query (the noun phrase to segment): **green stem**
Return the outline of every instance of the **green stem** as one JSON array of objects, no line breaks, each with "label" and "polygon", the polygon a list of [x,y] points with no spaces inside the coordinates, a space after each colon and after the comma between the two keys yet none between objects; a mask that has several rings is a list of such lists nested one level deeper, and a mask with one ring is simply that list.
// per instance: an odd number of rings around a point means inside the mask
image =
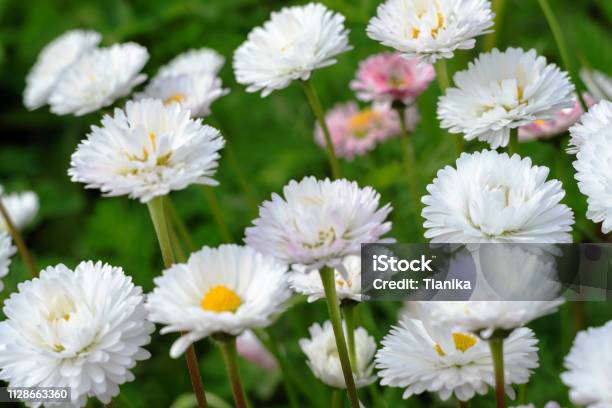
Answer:
[{"label": "green stem", "polygon": [[187,246],[190,252],[194,252],[197,248],[192,239],[185,224],[179,215],[177,210],[170,196],[165,196],[165,208],[173,223],[176,228],[178,233],[183,241]]},{"label": "green stem", "polygon": [[437,61],[434,66],[436,73],[437,80],[441,93],[444,93],[450,84],[446,59],[442,58]]},{"label": "green stem", "polygon": [[359,408],[359,402],[356,388],[352,372],[350,360],[347,349],[338,302],[335,285],[335,274],[334,270],[328,267],[322,267],[319,271],[325,294],[330,319],[333,329],[339,357],[347,389],[348,395],[352,408]]},{"label": "green stem", "polygon": [[323,132],[326,144],[326,149],[332,172],[333,179],[337,179],[341,177],[340,168],[331,137],[329,129],[325,120],[324,112],[321,103],[311,79],[302,81],[304,92],[314,114],[318,121]]},{"label": "green stem", "polygon": [[209,206],[213,215],[213,218],[225,242],[229,243],[233,241],[231,234],[225,222],[217,199],[212,187],[208,186],[204,186],[203,190]]},{"label": "green stem", "polygon": [[[147,203],[150,214],[158,240],[165,267],[169,268],[175,261],[167,220],[163,196],[156,197]],[[206,408],[207,404],[198,364],[197,358],[193,344],[187,348],[185,355],[189,374],[193,389],[197,399],[199,408]]]},{"label": "green stem", "polygon": [[29,270],[32,278],[38,277],[38,270],[28,249],[19,231],[16,227],[4,205],[2,199],[0,199],[0,212],[3,218],[7,228],[15,243],[23,261],[26,266]]},{"label": "green stem", "polygon": [[356,304],[347,304],[341,306],[343,316],[346,327],[347,342],[348,346],[348,351],[351,364],[352,372],[357,374],[357,366],[355,336],[355,331],[356,327],[355,323],[356,311]]},{"label": "green stem", "polygon": [[520,150],[518,136],[518,128],[512,128],[514,129],[510,129],[510,137],[508,145],[508,152],[511,157],[514,154],[519,154],[520,156]]},{"label": "green stem", "polygon": [[[538,0],[538,1],[553,35],[558,48],[565,68],[568,72],[572,80],[576,84],[578,84],[580,80],[573,67],[573,65],[570,59],[566,42],[560,25],[548,1],[549,0]],[[588,107],[580,89],[576,93],[584,112],[588,112]]]},{"label": "green stem", "polygon": [[237,408],[246,408],[247,406],[245,395],[239,374],[237,354],[236,343],[236,338],[232,336],[219,342],[222,355],[230,381],[235,403]]},{"label": "green stem", "polygon": [[331,400],[331,407],[334,408],[343,408],[344,404],[343,394],[340,390],[335,389],[333,391],[332,389]]},{"label": "green stem", "polygon": [[458,400],[458,407],[461,408],[469,408],[469,402],[465,401]]},{"label": "green stem", "polygon": [[401,135],[400,136],[404,153],[404,160],[406,169],[413,210],[415,223],[419,235],[421,238],[424,234],[419,218],[421,213],[420,190],[420,181],[418,176],[416,156],[414,147],[406,125],[404,113],[404,106],[397,106],[396,108],[399,118]]},{"label": "green stem", "polygon": [[489,51],[493,49],[496,45],[500,34],[503,23],[506,8],[507,0],[493,0],[492,6],[492,10],[495,14],[495,21],[492,32],[488,34],[485,38],[484,50]]},{"label": "green stem", "polygon": [[504,354],[503,347],[504,337],[494,333],[489,340],[489,344],[492,356],[495,374],[495,381],[496,387],[495,391],[496,399],[496,408],[505,408],[505,390],[504,367]]}]

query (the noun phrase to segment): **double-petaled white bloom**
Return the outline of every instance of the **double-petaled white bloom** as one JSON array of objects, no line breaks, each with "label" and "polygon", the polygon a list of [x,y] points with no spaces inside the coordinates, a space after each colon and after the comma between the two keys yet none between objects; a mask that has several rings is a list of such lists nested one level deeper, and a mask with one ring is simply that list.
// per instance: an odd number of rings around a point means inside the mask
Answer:
[{"label": "double-petaled white bloom", "polygon": [[72,181],[86,183],[88,188],[98,188],[107,196],[127,195],[144,203],[157,196],[163,196],[174,190],[181,190],[192,184],[217,185],[212,178],[218,165],[219,151],[225,143],[218,130],[203,124],[200,119],[191,119],[189,111],[181,109],[176,103],[165,107],[160,100],[146,99],[138,102],[127,102],[125,110],[115,109],[113,117],[106,115],[102,120],[102,127],[93,126],[87,139],[82,142],[73,154],[69,171]]},{"label": "double-petaled white bloom", "polygon": [[182,53],[177,56],[165,65],[160,68],[157,76],[168,76],[188,74],[206,73],[215,76],[219,73],[225,62],[224,57],[214,50],[206,48],[192,49]]},{"label": "double-petaled white bloom", "polygon": [[146,75],[140,73],[149,58],[146,48],[134,43],[114,44],[107,48],[96,49],[86,54],[67,69],[49,97],[49,102],[52,112],[59,115],[70,114],[80,116],[110,105],[116,100],[129,94],[134,87],[145,81]]},{"label": "double-petaled white bloom", "polygon": [[367,33],[369,37],[397,50],[407,57],[417,57],[431,63],[442,58],[452,58],[456,49],[470,49],[475,47],[475,38],[488,32],[493,25],[494,14],[491,10],[491,3],[486,0],[389,0],[378,7],[377,15],[371,19],[367,29]]},{"label": "double-petaled white bloom", "polygon": [[612,388],[609,383],[612,376],[612,320],[603,326],[595,328],[590,328],[579,333],[576,337],[570,352],[566,357],[564,364],[567,371],[561,374],[561,379],[570,389],[570,399],[574,404],[591,408],[612,408]]},{"label": "double-petaled white bloom", "polygon": [[571,231],[574,220],[572,211],[559,201],[566,195],[559,180],[546,180],[550,169],[543,166],[533,166],[530,158],[521,158],[516,154],[510,157],[505,153],[484,150],[470,154],[463,153],[457,160],[455,168],[448,166],[438,171],[437,176],[427,188],[429,194],[423,197],[422,202],[426,205],[421,214],[426,220],[424,224],[426,230],[425,237],[440,243],[501,242],[565,243],[571,242]]},{"label": "double-petaled white bloom", "polygon": [[13,294],[5,303],[3,311],[8,319],[0,323],[0,378],[13,387],[71,387],[71,400],[68,406],[83,407],[88,397],[95,397],[107,405],[119,392],[119,385],[135,378],[130,371],[138,361],[148,359],[151,355],[142,347],[150,343],[150,334],[154,329],[154,325],[148,322],[141,288],[134,285],[120,268],[101,263],[83,262],[72,271],[62,264],[42,270],[40,277],[20,284],[18,292]]},{"label": "double-petaled white bloom", "polygon": [[356,183],[343,179],[332,181],[328,179],[318,180],[313,177],[307,177],[298,182],[293,180],[283,188],[283,197],[273,193],[271,201],[267,201],[260,207],[259,218],[253,221],[254,226],[247,228],[245,242],[263,253],[267,253],[289,264],[303,264],[310,270],[325,266],[342,269],[342,261],[345,256],[360,254],[360,243],[385,242],[392,242],[391,238],[380,238],[391,229],[391,222],[385,220],[392,209],[389,204],[379,208],[380,195],[370,187],[360,188]]},{"label": "double-petaled white bloom", "polygon": [[[28,226],[32,222],[39,210],[39,200],[37,194],[32,191],[19,192],[4,194],[2,186],[0,186],[0,198],[11,220],[17,229],[21,230]],[[0,217],[0,231],[9,231],[3,217]]]},{"label": "double-petaled white bloom", "polygon": [[[403,399],[427,391],[436,393],[445,401],[453,395],[461,401],[469,400],[476,394],[486,395],[489,386],[495,387],[494,368],[491,353],[487,342],[481,340],[476,336],[454,326],[431,326],[427,322],[415,319],[409,319],[398,323],[382,341],[383,348],[376,353],[376,368],[380,370],[378,374],[381,379],[381,385],[405,388]],[[512,332],[504,341],[505,381],[507,394],[514,399],[514,392],[511,385],[527,383],[532,369],[538,367],[537,342],[533,332],[527,328],[521,328]]]},{"label": "double-petaled white bloom", "polygon": [[574,125],[570,128],[570,145],[566,151],[573,154],[577,153],[585,142],[592,137],[596,138],[595,135],[605,132],[606,129],[612,128],[612,102],[603,99],[601,102],[590,107],[587,113],[583,114],[580,118],[579,122]]},{"label": "double-petaled white bloom", "polygon": [[56,84],[68,67],[69,67],[83,55],[96,47],[101,40],[100,34],[94,31],[76,30],[71,30],[58,37],[48,44],[41,52],[26,79],[26,87],[24,93],[24,103],[27,108],[31,110],[36,109],[48,103],[48,99]]},{"label": "double-petaled white bloom", "polygon": [[[12,245],[12,241],[10,235],[4,232],[0,232],[0,279],[2,278],[8,274],[11,261],[11,257],[16,253],[16,248]],[[0,281],[0,291],[3,291],[4,286],[1,280]]]},{"label": "double-petaled white bloom", "polygon": [[186,263],[174,265],[164,271],[162,276],[155,279],[155,290],[148,296],[147,307],[150,312],[150,320],[164,325],[160,333],[180,332],[184,333],[172,345],[170,355],[174,358],[178,357],[193,343],[201,339],[214,334],[238,335],[247,329],[264,327],[270,325],[275,317],[284,310],[285,303],[291,294],[286,281],[287,266],[274,258],[257,252],[253,248],[234,245],[222,245],[217,248],[205,247],[191,255]]},{"label": "double-petaled white bloom", "polygon": [[[336,290],[337,296],[340,301],[345,300],[361,301],[362,297],[361,288],[361,257],[357,255],[349,255],[342,260],[342,272],[338,270],[334,270],[335,276]],[[288,278],[290,287],[296,292],[306,296],[309,303],[325,297],[325,294],[321,279],[317,270],[309,270],[303,265],[295,264]]]},{"label": "double-petaled white bloom", "polygon": [[265,97],[275,90],[286,88],[293,80],[307,80],[313,70],[335,64],[337,55],[351,49],[348,42],[348,31],[344,26],[344,16],[329,10],[321,4],[310,3],[303,6],[286,7],[277,12],[273,12],[270,19],[261,27],[257,27],[250,32],[247,40],[235,51],[233,65],[237,81],[247,86],[247,92],[262,91],[261,95]]},{"label": "double-petaled white bloom", "polygon": [[[326,321],[322,326],[315,322],[309,329],[310,338],[300,339],[299,344],[302,350],[307,355],[307,363],[315,376],[324,383],[335,388],[345,389],[346,385],[337,348],[332,325],[330,321]],[[373,361],[376,350],[376,344],[373,337],[368,335],[364,328],[360,327],[354,331],[355,341],[356,366],[353,375],[357,388],[368,386],[376,380],[376,376],[371,374],[374,366]]]},{"label": "double-petaled white bloom", "polygon": [[515,48],[510,48],[503,52],[495,49],[491,52],[481,54],[475,61],[470,63],[467,70],[456,73],[453,78],[456,87],[447,89],[446,94],[438,100],[438,114],[442,128],[448,128],[451,133],[464,133],[466,141],[476,139],[487,142],[494,148],[508,145],[511,130],[539,119],[552,119],[558,110],[573,107],[574,87],[567,74],[553,64],[548,64],[545,58],[537,55],[534,50],[526,51]]}]

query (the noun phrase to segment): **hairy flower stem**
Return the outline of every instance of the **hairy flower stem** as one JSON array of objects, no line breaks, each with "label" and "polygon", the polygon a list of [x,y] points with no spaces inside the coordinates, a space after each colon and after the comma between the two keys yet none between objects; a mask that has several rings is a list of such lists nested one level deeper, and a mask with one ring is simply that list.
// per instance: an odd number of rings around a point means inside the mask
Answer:
[{"label": "hairy flower stem", "polygon": [[301,82],[303,86],[304,92],[312,110],[323,132],[326,144],[326,149],[331,168],[333,178],[337,179],[341,177],[340,168],[331,137],[329,129],[325,120],[324,112],[321,103],[311,79],[309,79]]},{"label": "hairy flower stem", "polygon": [[357,304],[348,303],[341,306],[342,312],[344,319],[346,327],[347,337],[348,351],[351,364],[352,372],[355,373],[357,372],[357,366],[355,338],[355,321],[357,309],[356,310]]},{"label": "hairy flower stem", "polygon": [[229,243],[233,241],[231,234],[226,223],[224,219],[217,199],[212,187],[210,186],[204,186],[203,189],[206,199],[213,215],[213,218],[222,236],[224,241]]},{"label": "hairy flower stem", "polygon": [[324,290],[330,318],[334,333],[336,344],[345,382],[347,387],[347,391],[350,403],[352,408],[359,408],[359,402],[356,387],[352,373],[351,364],[346,344],[338,302],[335,285],[335,275],[334,270],[328,267],[322,267],[319,271]]},{"label": "hairy flower stem", "polygon": [[510,137],[508,147],[508,153],[510,157],[514,154],[519,154],[520,156],[520,150],[518,136],[518,128],[515,128],[510,130]]},{"label": "hairy flower stem", "polygon": [[236,341],[235,336],[228,336],[218,341],[222,355],[230,381],[235,403],[237,408],[246,408],[247,406],[245,395],[239,374],[237,354]]},{"label": "hairy flower stem", "polygon": [[405,106],[395,106],[399,117],[401,135],[400,136],[404,153],[404,159],[408,181],[414,215],[415,224],[420,238],[422,238],[424,234],[419,218],[422,210],[420,199],[420,182],[417,171],[417,162],[414,147],[411,138],[407,129],[404,113]]},{"label": "hairy flower stem", "polygon": [[[164,196],[156,197],[147,203],[151,219],[157,236],[165,267],[168,268],[175,262],[174,254],[172,248],[169,230],[169,226],[167,222],[164,201]],[[198,404],[199,408],[207,408],[207,403],[199,369],[195,348],[192,343],[187,349],[185,355],[189,374],[192,385]]]},{"label": "hairy flower stem", "polygon": [[31,276],[34,278],[38,276],[38,270],[28,249],[20,233],[16,227],[4,205],[0,198],[0,212],[4,220],[8,230],[14,241],[18,249],[24,263],[30,272]]},{"label": "hairy flower stem", "polygon": [[503,350],[504,336],[497,333],[494,333],[489,340],[489,344],[492,356],[495,374],[495,381],[496,387],[495,391],[496,399],[496,408],[505,408],[505,390],[504,367],[504,354]]},{"label": "hairy flower stem", "polygon": [[[579,84],[579,78],[574,69],[570,59],[566,42],[560,25],[548,1],[549,0],[538,0],[539,4],[541,8],[553,35],[561,56],[563,64],[574,84]],[[580,103],[584,112],[587,112],[588,106],[580,90],[576,92]]]},{"label": "hairy flower stem", "polygon": [[[437,80],[441,94],[444,94],[450,83],[448,72],[447,64],[445,59],[439,59],[434,65]],[[456,152],[459,156],[463,151],[463,135],[451,135],[455,142]]]}]

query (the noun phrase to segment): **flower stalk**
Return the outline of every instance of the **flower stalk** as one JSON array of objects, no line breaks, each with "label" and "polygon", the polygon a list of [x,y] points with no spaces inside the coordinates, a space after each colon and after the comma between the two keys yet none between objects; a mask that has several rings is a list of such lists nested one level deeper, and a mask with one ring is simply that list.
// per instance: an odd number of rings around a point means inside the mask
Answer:
[{"label": "flower stalk", "polygon": [[505,12],[507,3],[507,0],[493,0],[492,5],[492,10],[495,14],[495,18],[494,29],[485,37],[484,44],[484,50],[489,51],[493,49],[497,44],[498,39],[500,34],[504,19]]},{"label": "flower stalk", "polygon": [[339,164],[332,141],[330,132],[326,122],[324,112],[321,103],[311,79],[301,81],[303,86],[304,92],[312,110],[323,132],[326,144],[326,149],[331,168],[333,178],[337,179],[341,177],[341,174]]},{"label": "flower stalk", "polygon": [[519,154],[520,156],[520,150],[518,136],[518,128],[513,128],[515,129],[510,129],[510,137],[508,147],[508,151],[510,157],[514,154]]},{"label": "flower stalk", "polygon": [[215,222],[222,236],[224,241],[229,243],[233,241],[231,234],[227,225],[224,219],[217,199],[212,187],[210,186],[204,186],[203,189],[205,196],[212,213]]},{"label": "flower stalk", "polygon": [[352,372],[357,374],[357,366],[355,336],[355,330],[356,304],[348,303],[341,306],[343,316],[346,327],[347,343],[348,347],[348,351],[351,364]]},{"label": "flower stalk", "polygon": [[359,402],[356,388],[352,372],[350,360],[345,339],[335,285],[335,274],[333,269],[328,267],[322,267],[319,271],[325,294],[330,319],[333,329],[344,378],[346,383],[348,396],[352,408],[359,408]]},{"label": "flower stalk", "polygon": [[[441,94],[445,94],[446,90],[450,85],[450,81],[449,77],[447,64],[446,59],[439,59],[434,65],[436,73],[436,77]],[[463,136],[459,135],[452,135],[455,141],[455,145],[458,156],[463,152]]]},{"label": "flower stalk", "polygon": [[246,408],[247,406],[245,394],[239,374],[237,354],[236,341],[235,336],[223,336],[223,338],[217,338],[226,368],[230,381],[235,403],[237,408]]},{"label": "flower stalk", "polygon": [[496,406],[498,408],[505,408],[505,389],[504,366],[504,352],[503,350],[504,336],[498,333],[494,333],[489,340],[489,344],[492,356],[495,375],[495,384]]},{"label": "flower stalk", "polygon": [[0,198],[0,212],[4,220],[8,230],[14,241],[18,249],[24,263],[30,272],[32,277],[34,278],[38,276],[38,270],[28,249],[19,231],[16,227],[4,205],[4,204]]}]

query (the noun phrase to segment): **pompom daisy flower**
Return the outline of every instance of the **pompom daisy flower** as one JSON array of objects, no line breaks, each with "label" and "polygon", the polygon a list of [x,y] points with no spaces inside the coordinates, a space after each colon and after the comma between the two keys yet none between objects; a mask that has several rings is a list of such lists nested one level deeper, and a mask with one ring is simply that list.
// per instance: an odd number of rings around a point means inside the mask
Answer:
[{"label": "pompom daisy flower", "polygon": [[135,378],[130,371],[138,361],[149,359],[150,355],[143,347],[149,343],[154,324],[148,322],[141,288],[134,285],[120,268],[101,263],[81,262],[74,271],[61,264],[41,271],[40,277],[20,284],[17,292],[12,294],[5,302],[3,311],[7,319],[0,323],[0,378],[12,387],[71,387],[70,406],[84,407],[88,397],[95,397],[105,404],[110,403],[112,397],[118,395],[120,385]]},{"label": "pompom daisy flower", "polygon": [[549,172],[548,167],[532,165],[531,158],[522,158],[516,154],[510,157],[505,153],[484,150],[470,154],[464,153],[457,159],[456,168],[449,166],[439,170],[433,182],[427,186],[428,195],[423,197],[422,202],[426,205],[421,214],[425,219],[426,237],[437,243],[472,243],[495,242],[548,243],[569,243],[572,239],[570,233],[574,222],[572,210],[560,202],[565,193],[559,180],[546,180]]},{"label": "pompom daisy flower", "polygon": [[380,195],[370,187],[360,188],[356,183],[343,179],[332,181],[328,179],[318,180],[313,177],[307,177],[298,182],[293,180],[283,188],[283,197],[273,193],[271,201],[267,201],[260,207],[259,218],[253,221],[253,226],[247,228],[245,242],[260,251],[271,255],[289,264],[302,264],[307,266],[307,270],[317,269],[325,266],[342,269],[342,261],[346,256],[360,254],[360,243],[377,242],[393,242],[388,238],[382,238],[391,228],[391,222],[385,220],[392,209],[389,204],[379,208]]},{"label": "pompom daisy flower", "polygon": [[552,119],[557,111],[574,106],[574,87],[567,74],[553,64],[548,64],[545,58],[537,55],[535,50],[525,51],[518,48],[510,48],[503,52],[496,49],[489,53],[483,53],[474,61],[470,63],[467,70],[458,72],[454,76],[455,87],[446,89],[446,94],[439,98],[437,112],[443,128],[447,128],[452,133],[463,133],[466,140],[476,139],[489,143],[493,149],[508,146],[511,130],[540,119]]},{"label": "pompom daisy flower", "polygon": [[[322,326],[315,322],[309,329],[310,338],[304,338],[299,340],[300,347],[307,357],[307,363],[315,377],[331,387],[345,389],[346,385],[337,349],[332,325],[330,321],[326,321]],[[376,381],[376,376],[372,374],[373,368],[373,360],[376,350],[376,344],[373,337],[368,335],[364,328],[358,327],[354,333],[355,341],[356,366],[354,376],[356,388],[366,387]]]},{"label": "pompom daisy flower", "polygon": [[179,105],[173,104],[166,106],[159,100],[145,99],[137,102],[128,102],[123,110],[115,109],[114,116],[104,116],[101,127],[92,126],[90,133],[73,154],[69,171],[72,181],[86,183],[86,188],[98,188],[107,196],[127,195],[144,203],[155,197],[166,195],[171,191],[184,189],[191,184],[217,185],[212,178],[218,165],[219,151],[225,143],[218,130],[203,124],[200,119],[191,119],[189,111],[181,109]]},{"label": "pompom daisy flower", "polygon": [[[385,105],[373,105],[361,110],[356,103],[350,102],[342,104],[338,104],[326,114],[326,122],[329,129],[332,142],[337,156],[349,160],[353,160],[355,156],[361,156],[374,149],[378,143],[400,134],[400,124],[397,111]],[[405,118],[408,130],[412,131],[420,118],[415,106],[406,109]],[[321,127],[318,123],[315,128],[315,141],[323,148],[327,147]]]},{"label": "pompom daisy flower", "polygon": [[[17,229],[21,230],[28,226],[32,222],[39,210],[39,202],[38,195],[32,191],[18,192],[5,194],[1,185],[0,187],[0,198],[11,220]],[[3,217],[0,217],[0,230],[9,232]]]},{"label": "pompom daisy flower", "polygon": [[589,108],[588,112],[581,116],[579,122],[570,128],[570,145],[567,150],[570,153],[574,154],[578,152],[585,141],[604,130],[612,128],[612,102],[605,100],[603,100]]},{"label": "pompom daisy flower", "polygon": [[[4,232],[0,232],[0,279],[4,277],[8,274],[11,261],[11,257],[16,253],[16,249],[13,245],[10,235]],[[3,291],[4,286],[1,280],[0,281],[0,291]]]},{"label": "pompom daisy flower", "polygon": [[437,1],[421,0],[388,0],[378,7],[377,15],[370,20],[367,29],[368,36],[386,46],[394,48],[408,58],[419,58],[431,63],[442,58],[448,59],[453,57],[455,50],[474,48],[476,37],[489,32],[493,24],[494,13],[492,13],[490,1],[484,0],[441,0]]},{"label": "pompom daisy flower", "polygon": [[186,74],[191,74],[206,73],[213,76],[217,76],[225,62],[224,57],[214,50],[206,48],[192,49],[182,53],[177,56],[165,65],[160,68],[157,76],[170,76]]},{"label": "pompom daisy flower", "polygon": [[164,325],[160,333],[183,332],[170,349],[170,356],[175,358],[181,355],[192,343],[214,334],[223,334],[236,336],[248,329],[265,327],[271,324],[274,318],[284,310],[284,304],[291,294],[286,281],[287,266],[274,258],[257,252],[251,248],[231,244],[213,248],[205,247],[191,255],[186,263],[176,264],[164,271],[162,276],[155,279],[155,288],[147,300],[147,307],[150,312],[150,321]]},{"label": "pompom daisy flower", "polygon": [[149,54],[145,48],[135,43],[124,43],[94,50],[85,55],[67,69],[55,87],[49,98],[49,102],[52,112],[59,115],[72,114],[80,116],[110,105],[116,100],[129,94],[134,87],[145,81],[146,75],[140,73],[149,58]]},{"label": "pompom daisy flower", "polygon": [[28,74],[26,80],[26,87],[24,91],[24,105],[31,110],[36,109],[48,103],[48,100],[56,84],[68,67],[75,63],[81,56],[92,50],[98,45],[101,40],[101,35],[95,31],[83,30],[70,30],[58,37],[48,44],[40,53],[36,62]]},{"label": "pompom daisy flower", "polygon": [[590,408],[608,408],[612,406],[612,388],[609,381],[612,377],[612,320],[603,326],[579,332],[575,339],[569,354],[566,356],[564,364],[567,370],[561,374],[561,379],[570,389],[570,399],[574,404]]},{"label": "pompom daisy flower", "polygon": [[247,86],[247,92],[261,92],[262,98],[274,91],[285,88],[294,80],[308,80],[313,70],[335,64],[336,56],[351,49],[348,42],[348,31],[344,26],[344,17],[327,9],[324,5],[317,3],[310,3],[302,6],[286,7],[277,12],[272,13],[270,19],[261,26],[251,30],[247,40],[235,51],[233,65],[237,81]]},{"label": "pompom daisy flower", "polygon": [[[405,388],[403,399],[426,391],[436,393],[443,400],[447,400],[453,395],[461,401],[468,401],[477,394],[483,395],[487,393],[488,386],[495,387],[494,367],[489,345],[474,335],[452,326],[432,326],[420,320],[411,319],[399,322],[382,341],[383,347],[376,353],[376,368],[380,370],[377,375],[381,378],[381,385]],[[521,328],[512,332],[504,341],[505,379],[506,393],[514,399],[514,391],[510,385],[527,383],[533,369],[538,367],[537,340],[533,332],[527,328]]]},{"label": "pompom daisy flower", "polygon": [[435,77],[435,71],[432,65],[421,63],[416,59],[406,59],[398,53],[381,53],[372,56],[361,62],[355,78],[350,84],[351,89],[356,92],[358,98],[365,101],[380,101],[390,103],[397,101],[406,104],[412,103],[417,96],[424,92]]},{"label": "pompom daisy flower", "polygon": [[[361,285],[361,257],[358,255],[349,255],[343,259],[342,264],[346,279],[339,270],[334,270],[335,276],[336,290],[337,296],[340,301],[349,300],[358,302],[362,300]],[[288,277],[289,284],[292,289],[299,294],[306,295],[308,302],[313,302],[319,299],[325,298],[325,293],[318,270],[304,272],[307,268],[302,265],[293,265],[292,270]]]}]

